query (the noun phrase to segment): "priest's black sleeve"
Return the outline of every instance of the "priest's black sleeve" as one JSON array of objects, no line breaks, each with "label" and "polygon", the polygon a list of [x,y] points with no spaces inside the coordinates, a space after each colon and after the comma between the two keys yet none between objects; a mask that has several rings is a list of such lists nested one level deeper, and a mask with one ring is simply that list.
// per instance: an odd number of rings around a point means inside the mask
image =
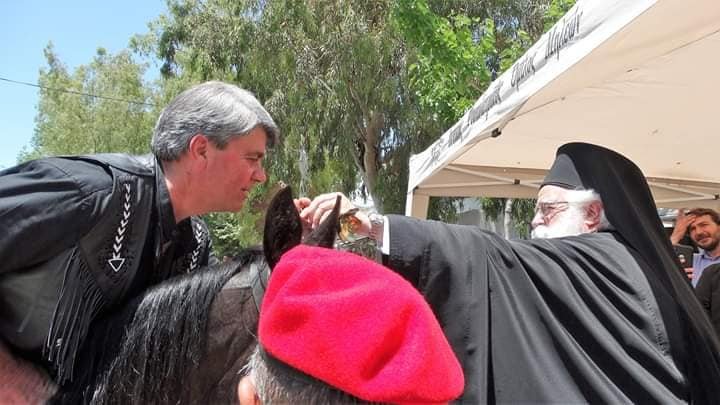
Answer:
[{"label": "priest's black sleeve", "polygon": [[667,332],[658,304],[642,269],[627,247],[612,233],[589,234],[566,238],[525,241],[509,241],[476,227],[453,225],[392,215],[388,217],[390,245],[387,264],[417,287],[431,306],[463,367],[466,384],[461,401],[468,403],[674,403],[687,399],[687,383],[674,361]]},{"label": "priest's black sleeve", "polygon": [[488,275],[484,261],[477,258],[487,257],[485,240],[487,234],[475,227],[454,226],[432,221],[421,221],[406,217],[388,215],[390,245],[388,265],[418,288],[433,309],[463,367],[466,376],[463,401],[469,403],[481,403],[494,402],[492,397],[487,397],[486,381],[491,381],[488,339],[489,331]]}]

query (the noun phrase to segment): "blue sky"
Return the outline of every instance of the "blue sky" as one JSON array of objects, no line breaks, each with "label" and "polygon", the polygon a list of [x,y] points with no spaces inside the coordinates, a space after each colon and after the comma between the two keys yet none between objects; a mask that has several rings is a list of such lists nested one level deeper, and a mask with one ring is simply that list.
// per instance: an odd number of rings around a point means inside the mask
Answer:
[{"label": "blue sky", "polygon": [[[77,66],[89,63],[99,47],[104,47],[112,54],[126,47],[132,35],[148,32],[147,23],[166,11],[165,0],[82,1],[78,0],[53,1],[49,0],[27,0],[22,1],[6,1],[0,14],[0,77],[23,82],[37,83],[39,69],[45,66],[43,50],[49,41],[53,42],[55,51],[61,60],[71,71]],[[38,95],[38,88],[0,81],[0,169],[13,166],[22,148],[29,145],[33,133]],[[151,66],[149,74],[155,76],[158,66]]]}]

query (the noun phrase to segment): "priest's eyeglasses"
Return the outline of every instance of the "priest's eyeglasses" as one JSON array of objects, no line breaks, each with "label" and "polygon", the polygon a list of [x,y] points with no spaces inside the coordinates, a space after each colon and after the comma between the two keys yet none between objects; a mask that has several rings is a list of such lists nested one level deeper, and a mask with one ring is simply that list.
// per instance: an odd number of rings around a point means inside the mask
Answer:
[{"label": "priest's eyeglasses", "polygon": [[553,201],[551,202],[538,202],[535,207],[534,212],[536,216],[539,213],[545,218],[552,216],[556,212],[565,210],[571,204],[574,202],[564,201]]}]

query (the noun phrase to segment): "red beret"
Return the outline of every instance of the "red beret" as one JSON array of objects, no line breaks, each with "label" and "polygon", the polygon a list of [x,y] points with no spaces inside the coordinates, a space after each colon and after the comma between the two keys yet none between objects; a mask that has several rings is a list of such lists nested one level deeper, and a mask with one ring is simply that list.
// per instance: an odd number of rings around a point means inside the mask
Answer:
[{"label": "red beret", "polygon": [[336,388],[366,401],[393,403],[413,403],[446,402],[458,397],[463,392],[464,380],[462,370],[433,313],[424,299],[412,285],[389,269],[355,254],[316,247],[298,246],[284,254],[272,273],[261,308],[259,326],[259,340],[265,351],[282,362]]}]

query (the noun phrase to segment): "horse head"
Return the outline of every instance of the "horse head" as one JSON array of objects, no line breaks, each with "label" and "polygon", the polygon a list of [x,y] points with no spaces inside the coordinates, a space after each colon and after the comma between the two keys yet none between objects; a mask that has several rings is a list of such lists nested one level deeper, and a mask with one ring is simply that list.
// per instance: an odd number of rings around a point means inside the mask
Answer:
[{"label": "horse head", "polygon": [[321,223],[318,227],[303,238],[303,227],[302,222],[292,197],[292,189],[288,186],[282,186],[272,200],[266,213],[263,241],[263,247],[266,259],[272,269],[283,254],[301,243],[307,245],[327,247],[333,247],[339,226],[340,197],[338,196],[333,210],[326,220]]}]

